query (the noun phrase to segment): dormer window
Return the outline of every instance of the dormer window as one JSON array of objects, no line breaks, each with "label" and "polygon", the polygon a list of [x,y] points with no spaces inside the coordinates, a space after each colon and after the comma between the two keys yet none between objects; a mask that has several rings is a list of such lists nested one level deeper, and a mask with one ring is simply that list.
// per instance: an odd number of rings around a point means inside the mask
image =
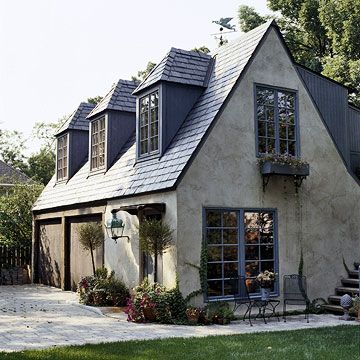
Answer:
[{"label": "dormer window", "polygon": [[139,99],[139,157],[144,156],[159,152],[159,91],[157,90]]},{"label": "dormer window", "polygon": [[106,139],[105,132],[105,116],[91,122],[91,170],[99,170],[105,168],[105,137]]},{"label": "dormer window", "polygon": [[58,181],[66,179],[68,176],[68,134],[66,134],[58,138],[57,143],[57,179]]}]

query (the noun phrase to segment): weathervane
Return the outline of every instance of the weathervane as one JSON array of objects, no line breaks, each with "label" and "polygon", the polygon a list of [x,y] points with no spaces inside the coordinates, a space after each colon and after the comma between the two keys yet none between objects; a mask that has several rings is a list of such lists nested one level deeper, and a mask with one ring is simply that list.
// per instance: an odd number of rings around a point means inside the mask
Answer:
[{"label": "weathervane", "polygon": [[[221,46],[228,42],[227,41],[227,40],[223,38],[223,34],[230,33],[231,33],[234,31],[236,31],[235,26],[236,25],[230,25],[230,21],[234,18],[231,17],[227,17],[229,18],[220,18],[220,20],[212,21],[212,22],[217,24],[220,25],[220,33],[212,34],[213,35],[220,35],[220,38],[219,38],[215,36],[215,39],[219,39],[219,46]],[[225,28],[233,31],[229,31],[223,32],[224,28]]]}]

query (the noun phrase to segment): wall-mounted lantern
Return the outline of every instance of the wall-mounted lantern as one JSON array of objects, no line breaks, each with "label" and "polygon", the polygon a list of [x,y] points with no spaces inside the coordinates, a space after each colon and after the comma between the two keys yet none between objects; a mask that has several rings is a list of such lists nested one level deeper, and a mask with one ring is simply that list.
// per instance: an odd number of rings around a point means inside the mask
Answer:
[{"label": "wall-mounted lantern", "polygon": [[112,213],[112,218],[107,221],[105,225],[108,237],[110,237],[117,242],[117,239],[122,238],[126,238],[130,240],[129,236],[127,236],[123,235],[125,225],[122,219],[117,218],[117,213],[119,210],[114,209],[110,212]]}]

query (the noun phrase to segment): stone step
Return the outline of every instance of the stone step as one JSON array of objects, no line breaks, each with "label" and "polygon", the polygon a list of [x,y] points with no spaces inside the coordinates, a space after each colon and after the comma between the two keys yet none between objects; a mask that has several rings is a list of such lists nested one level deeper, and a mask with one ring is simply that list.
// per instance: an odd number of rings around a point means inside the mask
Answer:
[{"label": "stone step", "polygon": [[358,289],[359,285],[359,279],[349,278],[343,278],[342,280],[341,278],[341,282],[344,286],[357,287]]},{"label": "stone step", "polygon": [[350,270],[348,273],[349,277],[352,278],[357,278],[358,280],[359,276],[359,272],[356,270]]},{"label": "stone step", "polygon": [[340,304],[340,302],[341,296],[339,295],[332,295],[328,297],[328,300],[331,306],[332,303],[332,305],[336,305]]},{"label": "stone step", "polygon": [[337,295],[349,294],[349,295],[353,296],[357,294],[358,294],[359,289],[354,287],[336,287],[336,289],[335,290]]},{"label": "stone step", "polygon": [[327,311],[333,313],[339,314],[343,314],[344,313],[343,309],[340,305],[336,305],[326,304],[328,305],[323,305],[323,308]]}]

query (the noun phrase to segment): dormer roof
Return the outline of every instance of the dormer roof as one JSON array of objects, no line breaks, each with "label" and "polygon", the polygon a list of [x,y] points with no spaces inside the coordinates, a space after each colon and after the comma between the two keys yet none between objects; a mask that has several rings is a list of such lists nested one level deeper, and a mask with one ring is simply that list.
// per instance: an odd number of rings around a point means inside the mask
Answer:
[{"label": "dormer roof", "polygon": [[210,68],[211,56],[197,51],[188,51],[175,48],[171,48],[171,49],[162,60],[135,90],[134,94],[138,93],[159,81],[165,81],[195,86],[206,87],[207,85]]},{"label": "dormer roof", "polygon": [[132,95],[133,91],[135,90],[139,83],[135,81],[124,80],[120,79],[117,83],[115,83],[109,92],[105,96],[90,113],[87,117],[88,119],[93,117],[97,115],[106,110],[115,110],[129,112],[136,112],[136,97]]},{"label": "dormer roof", "polygon": [[94,109],[95,105],[90,103],[82,102],[79,106],[70,116],[66,121],[60,128],[54,136],[58,136],[65,131],[70,129],[88,131],[89,127],[89,122],[86,118],[90,112]]}]

